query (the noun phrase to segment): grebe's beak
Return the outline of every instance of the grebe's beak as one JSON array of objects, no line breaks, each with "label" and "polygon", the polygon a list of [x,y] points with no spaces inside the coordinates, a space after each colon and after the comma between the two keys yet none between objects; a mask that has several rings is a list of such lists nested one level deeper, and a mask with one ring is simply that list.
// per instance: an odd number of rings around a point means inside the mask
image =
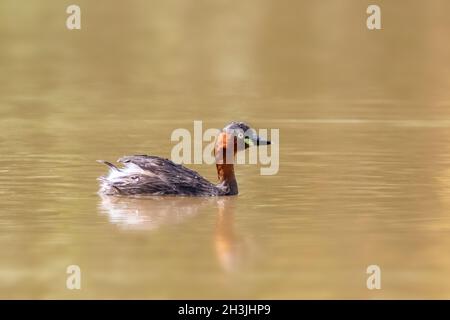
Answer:
[{"label": "grebe's beak", "polygon": [[247,147],[253,146],[270,145],[271,143],[270,141],[263,139],[257,135],[255,134],[254,136],[245,138],[245,142]]},{"label": "grebe's beak", "polygon": [[265,140],[261,138],[258,136],[256,141],[256,145],[258,146],[263,145],[270,145],[271,143],[271,141],[267,140]]}]

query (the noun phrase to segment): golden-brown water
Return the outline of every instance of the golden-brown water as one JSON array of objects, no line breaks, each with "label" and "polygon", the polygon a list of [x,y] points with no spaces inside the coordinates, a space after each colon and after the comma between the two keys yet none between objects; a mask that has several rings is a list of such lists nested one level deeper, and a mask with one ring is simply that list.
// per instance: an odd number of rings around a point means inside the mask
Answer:
[{"label": "golden-brown water", "polygon": [[[57,0],[33,2],[2,0],[0,10],[0,298],[450,298],[450,26],[448,1],[376,1],[382,8],[382,31],[368,31],[365,24],[368,1],[195,1],[130,1],[114,4],[110,1],[76,1],[82,11],[82,30],[68,31],[65,26],[67,4]],[[123,155],[144,153],[169,157],[171,149],[170,134],[175,128],[192,128],[193,120],[202,120],[205,127],[221,127],[233,119],[249,121],[256,128],[280,128],[280,171],[275,176],[260,176],[258,165],[238,166],[237,175],[241,194],[235,198],[207,199],[171,198],[139,200],[103,199],[97,195],[97,178],[106,171],[95,159],[114,160]],[[82,274],[82,290],[66,290],[66,267],[79,264]],[[373,264],[381,266],[382,290],[366,289],[366,267]],[[191,167],[213,181],[216,177],[214,166]]]}]

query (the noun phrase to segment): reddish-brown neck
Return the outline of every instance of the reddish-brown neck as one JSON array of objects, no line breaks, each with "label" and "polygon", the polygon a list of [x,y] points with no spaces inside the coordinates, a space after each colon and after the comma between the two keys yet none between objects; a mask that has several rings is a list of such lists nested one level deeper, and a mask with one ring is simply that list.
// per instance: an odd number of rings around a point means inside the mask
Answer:
[{"label": "reddish-brown neck", "polygon": [[227,184],[232,190],[232,192],[237,193],[237,184],[234,172],[234,160],[236,153],[235,142],[234,136],[225,134],[223,131],[218,137],[215,149],[216,164],[219,182]]},{"label": "reddish-brown neck", "polygon": [[217,171],[218,175],[218,178],[220,183],[225,181],[226,182],[236,181],[235,175],[234,172],[234,168],[233,164],[216,164]]}]

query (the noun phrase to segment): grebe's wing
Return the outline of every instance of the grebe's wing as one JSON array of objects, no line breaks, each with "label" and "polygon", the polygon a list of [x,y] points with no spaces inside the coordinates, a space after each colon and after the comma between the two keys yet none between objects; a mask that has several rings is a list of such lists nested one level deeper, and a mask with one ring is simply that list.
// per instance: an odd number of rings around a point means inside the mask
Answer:
[{"label": "grebe's wing", "polygon": [[171,160],[155,156],[141,155],[135,155],[133,156],[126,156],[119,159],[118,158],[118,162],[123,163],[125,167],[129,167],[134,165],[138,167],[143,170],[153,174],[164,176],[179,176],[179,178],[192,179],[201,179],[208,181],[202,177],[195,171],[173,162]]},{"label": "grebe's wing", "polygon": [[166,194],[181,195],[217,195],[217,190],[214,185],[200,175],[195,171],[175,163],[170,160],[155,156],[140,155],[126,156],[117,161],[123,163],[124,167],[118,172],[112,171],[113,174],[102,181],[105,182],[118,193],[127,194],[149,194],[162,195]]}]

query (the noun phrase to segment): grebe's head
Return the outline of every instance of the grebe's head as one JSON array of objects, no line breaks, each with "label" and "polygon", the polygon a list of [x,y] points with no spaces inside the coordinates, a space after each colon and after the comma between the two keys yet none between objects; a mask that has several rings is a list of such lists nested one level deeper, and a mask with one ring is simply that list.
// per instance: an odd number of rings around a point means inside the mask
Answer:
[{"label": "grebe's head", "polygon": [[244,122],[238,122],[234,121],[229,124],[223,128],[222,132],[219,134],[217,148],[229,149],[233,147],[234,154],[238,151],[247,149],[252,146],[269,145],[272,143],[267,140],[261,138],[257,135],[256,131]]}]

